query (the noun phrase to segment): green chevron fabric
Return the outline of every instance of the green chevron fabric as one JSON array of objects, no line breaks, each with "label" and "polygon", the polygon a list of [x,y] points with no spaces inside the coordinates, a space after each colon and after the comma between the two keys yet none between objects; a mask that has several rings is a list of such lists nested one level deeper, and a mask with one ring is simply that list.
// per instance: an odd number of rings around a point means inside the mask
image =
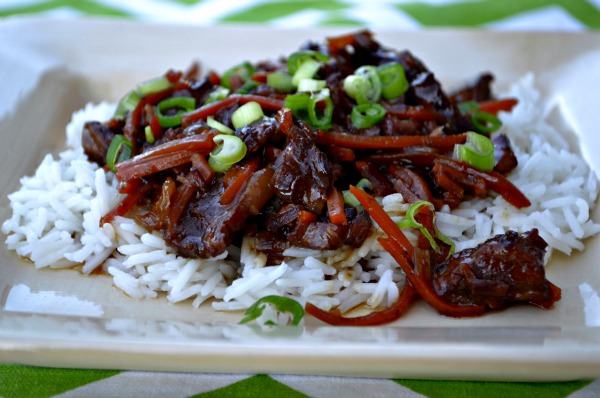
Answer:
[{"label": "green chevron fabric", "polygon": [[[416,29],[430,27],[465,27],[478,29],[579,31],[600,29],[600,0],[390,0],[368,1],[338,0],[236,0],[149,0],[145,1],[83,0],[76,1],[60,0],[3,0],[0,4],[0,20],[27,15],[43,15],[49,18],[84,18],[92,16],[135,19],[145,21],[173,21],[210,25],[240,23],[303,27],[337,25],[360,26],[375,28]],[[45,368],[5,364],[0,366],[0,397],[14,398],[85,397],[262,397],[402,397],[454,398],[459,397],[518,397],[571,398],[600,396],[600,380],[547,383],[521,383],[370,379],[320,376],[212,374],[65,369]]]}]

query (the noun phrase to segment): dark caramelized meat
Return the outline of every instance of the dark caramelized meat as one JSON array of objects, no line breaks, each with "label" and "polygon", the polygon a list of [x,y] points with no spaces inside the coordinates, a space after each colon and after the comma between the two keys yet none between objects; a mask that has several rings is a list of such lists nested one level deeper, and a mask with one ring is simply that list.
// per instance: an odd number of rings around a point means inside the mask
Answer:
[{"label": "dark caramelized meat", "polygon": [[325,204],[326,191],[330,185],[329,161],[326,155],[316,147],[310,132],[307,128],[294,125],[290,128],[288,143],[275,162],[274,166],[275,172],[273,179],[273,186],[275,193],[282,201],[302,206],[316,214],[320,214]]},{"label": "dark caramelized meat", "polygon": [[85,153],[91,161],[95,162],[99,165],[102,166],[106,164],[106,155],[111,142],[113,138],[119,131],[118,129],[114,129],[105,124],[99,122],[91,121],[84,124],[82,135],[82,145]]},{"label": "dark caramelized meat", "polygon": [[505,174],[509,173],[517,167],[518,163],[516,156],[513,151],[508,137],[504,134],[497,134],[492,137],[492,141],[494,145],[494,159],[496,163],[494,170],[500,173]]},{"label": "dark caramelized meat", "polygon": [[470,101],[481,102],[493,99],[491,85],[494,79],[493,75],[489,73],[484,73],[477,77],[477,78],[449,94],[450,98],[453,102],[458,103]]},{"label": "dark caramelized meat", "polygon": [[272,168],[266,168],[256,172],[252,175],[243,189],[232,202],[223,206],[220,201],[223,190],[223,179],[215,179],[210,188],[189,205],[172,232],[165,232],[165,238],[177,251],[179,255],[204,258],[216,256],[222,253],[232,242],[235,237],[235,233],[243,229],[250,217],[259,214],[260,210],[272,196],[271,181],[273,173]]},{"label": "dark caramelized meat", "polygon": [[467,249],[453,255],[446,261],[434,267],[433,274],[433,283],[436,291],[444,300],[461,305],[486,305],[493,309],[502,308],[514,303],[546,302],[552,299],[552,290],[545,276],[544,257],[547,244],[535,229],[521,235],[513,231],[495,237],[472,249]]}]

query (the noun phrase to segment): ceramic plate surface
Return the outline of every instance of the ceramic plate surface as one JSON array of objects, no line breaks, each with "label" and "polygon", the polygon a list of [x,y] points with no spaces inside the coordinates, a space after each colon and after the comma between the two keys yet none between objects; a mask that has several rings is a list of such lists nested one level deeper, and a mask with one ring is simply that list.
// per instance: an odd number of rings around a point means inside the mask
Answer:
[{"label": "ceramic plate surface", "polygon": [[[169,304],[164,299],[137,301],[128,298],[113,286],[110,276],[85,277],[75,270],[37,270],[0,244],[0,362],[65,367],[226,372],[321,374],[385,377],[452,378],[490,380],[560,380],[600,376],[600,328],[586,326],[585,307],[578,288],[583,283],[600,292],[600,277],[597,260],[600,256],[600,238],[587,239],[587,251],[570,256],[556,255],[547,269],[548,278],[563,289],[563,298],[550,312],[523,306],[473,319],[447,319],[419,302],[398,322],[384,327],[336,328],[309,319],[303,329],[286,329],[276,335],[266,335],[251,327],[238,325],[240,314],[217,313],[207,306],[197,310],[187,303]],[[2,140],[0,147],[0,215],[3,220],[9,217],[7,194],[17,189],[19,177],[32,174],[46,152],[58,153],[65,146],[64,129],[72,113],[89,102],[116,101],[134,84],[173,69],[184,69],[197,59],[205,69],[221,71],[242,60],[259,61],[291,53],[304,42],[350,31],[337,29],[285,30],[266,27],[200,27],[144,24],[132,22],[93,20],[60,22],[34,19],[11,19],[0,23],[0,133]],[[600,172],[600,148],[597,141],[600,95],[600,35],[594,34],[439,31],[410,32],[378,31],[375,38],[387,47],[412,50],[446,86],[470,79],[483,71],[493,71],[499,90],[532,71],[549,108],[551,120],[572,136],[572,141],[596,172]]]}]

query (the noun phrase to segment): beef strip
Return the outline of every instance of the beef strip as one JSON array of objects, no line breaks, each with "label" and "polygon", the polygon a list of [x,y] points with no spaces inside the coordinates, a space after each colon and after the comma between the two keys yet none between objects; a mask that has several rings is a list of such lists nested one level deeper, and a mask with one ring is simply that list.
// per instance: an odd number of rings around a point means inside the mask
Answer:
[{"label": "beef strip", "polygon": [[292,125],[289,131],[289,141],[274,163],[275,172],[273,178],[273,186],[275,194],[284,202],[303,206],[310,211],[316,214],[320,214],[326,201],[326,192],[330,185],[330,166],[326,155],[316,147],[311,133],[304,124],[300,126]]},{"label": "beef strip", "polygon": [[486,305],[493,309],[502,308],[514,303],[544,302],[552,299],[552,291],[545,277],[544,258],[547,243],[539,235],[538,230],[534,229],[521,235],[513,231],[494,237],[474,248],[464,250],[451,256],[447,261],[433,267],[433,284],[436,291],[444,300],[461,305]]},{"label": "beef strip", "polygon": [[212,185],[197,198],[189,204],[172,231],[165,231],[165,238],[169,244],[175,248],[180,256],[207,258],[216,256],[224,252],[233,241],[237,232],[243,229],[251,216],[259,214],[260,210],[269,200],[273,194],[271,183],[273,172],[272,168],[268,167],[254,172],[246,184],[231,203],[223,206],[220,201],[224,188],[222,179],[214,179]]}]

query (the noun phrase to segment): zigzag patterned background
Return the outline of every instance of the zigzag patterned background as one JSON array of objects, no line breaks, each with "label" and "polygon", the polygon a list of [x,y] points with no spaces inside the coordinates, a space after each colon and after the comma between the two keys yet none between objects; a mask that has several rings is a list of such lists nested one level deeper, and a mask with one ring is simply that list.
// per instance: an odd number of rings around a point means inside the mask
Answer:
[{"label": "zigzag patterned background", "polygon": [[[144,21],[174,21],[207,25],[237,23],[267,24],[274,26],[300,27],[342,25],[379,28],[416,29],[424,27],[459,27],[501,30],[550,30],[579,31],[600,29],[600,0],[373,0],[367,1],[353,0],[129,0],[1,0],[0,5],[0,19],[24,15],[42,15],[56,18],[111,17],[136,19]],[[126,372],[112,371],[40,368],[0,364],[0,396],[37,398],[48,397],[126,397],[130,396],[209,397],[237,396],[254,397],[317,397],[342,396],[346,398],[372,396],[419,397],[505,397],[509,396],[570,398],[600,396],[600,381],[578,381],[562,383],[507,383],[360,379],[312,376],[246,375]]]},{"label": "zigzag patterned background", "polygon": [[23,14],[43,14],[58,17],[99,16],[133,18],[151,21],[176,21],[184,23],[218,24],[225,23],[257,23],[281,26],[349,25],[409,29],[446,26],[461,27],[480,27],[492,29],[555,29],[576,31],[588,29],[600,29],[600,0],[431,0],[425,1],[403,0],[306,0],[296,1],[274,0],[136,0],[127,1],[107,0],[49,0],[45,1],[25,0],[4,0],[0,5],[0,17]]}]

